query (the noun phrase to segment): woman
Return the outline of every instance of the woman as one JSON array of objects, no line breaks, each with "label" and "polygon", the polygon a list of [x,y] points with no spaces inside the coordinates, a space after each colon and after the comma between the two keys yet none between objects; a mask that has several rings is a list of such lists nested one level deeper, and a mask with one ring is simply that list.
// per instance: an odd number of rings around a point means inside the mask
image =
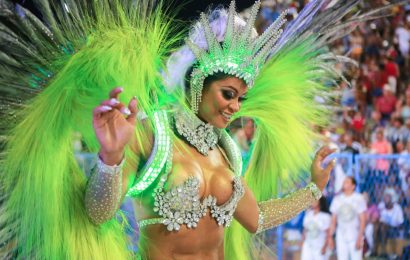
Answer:
[{"label": "woman", "polygon": [[[332,163],[322,169],[323,159],[332,151],[322,148],[311,163],[313,133],[310,125],[322,125],[326,109],[313,101],[326,90],[319,82],[341,76],[330,68],[343,58],[331,55],[326,47],[327,39],[336,37],[336,32],[330,30],[357,1],[350,1],[328,8],[320,1],[312,1],[292,24],[282,31],[285,13],[261,36],[256,36],[252,28],[260,3],[252,7],[250,18],[246,23],[236,15],[234,2],[227,11],[218,10],[207,16],[202,13],[200,21],[191,30],[185,44],[171,55],[167,55],[181,39],[159,7],[144,1],[133,2],[114,1],[50,3],[44,0],[40,3],[44,24],[24,8],[6,2],[4,10],[7,32],[1,36],[12,50],[1,57],[8,69],[2,71],[1,83],[8,95],[40,93],[27,102],[17,123],[9,133],[6,159],[2,167],[2,187],[6,195],[0,227],[7,227],[1,242],[17,250],[11,251],[22,258],[57,259],[125,259],[133,257],[126,247],[122,223],[114,216],[125,195],[132,197],[141,231],[140,256],[147,259],[181,258],[246,259],[254,256],[250,233],[260,232],[286,221],[318,199],[327,182]],[[224,129],[232,119],[243,116],[253,118],[257,126],[256,139],[250,164],[242,180],[240,153]],[[73,131],[79,131],[91,151],[99,152],[97,165],[88,181],[74,160],[71,144]],[[312,183],[282,199],[273,199],[278,192],[285,193],[311,164]],[[357,19],[353,17],[337,29],[346,28]],[[160,65],[168,57],[166,68]],[[125,86],[109,91],[115,85]],[[165,80],[160,81],[159,70]]]},{"label": "woman", "polygon": [[329,213],[326,198],[323,197],[313,204],[311,209],[306,214],[304,218],[303,224],[304,230],[304,241],[302,249],[301,258],[302,260],[315,259],[327,259],[329,258],[327,242],[328,240],[329,230],[331,222],[331,216]]},{"label": "woman", "polygon": [[[384,134],[384,130],[381,128],[377,129],[376,128],[376,133],[375,140],[372,142],[371,147],[371,152],[375,154],[391,154],[393,151],[392,145],[386,140]],[[388,167],[389,169],[389,164],[388,160],[378,159],[376,162],[375,169],[384,173],[384,175],[387,175]]]},{"label": "woman", "polygon": [[[223,243],[224,227],[229,226],[233,216],[250,234],[271,227],[261,224],[261,215],[266,214],[259,206],[250,189],[234,172],[236,168],[228,150],[232,148],[223,145],[214,131],[226,128],[234,114],[238,113],[248,91],[248,86],[244,79],[223,73],[214,73],[205,78],[202,89],[202,96],[197,108],[197,116],[183,107],[177,107],[170,111],[171,124],[166,126],[171,128],[170,134],[171,138],[170,160],[158,184],[148,191],[135,198],[136,214],[139,221],[141,239],[139,247],[143,259],[161,259],[186,257],[220,259],[224,257]],[[122,88],[116,88],[111,91],[108,99],[102,102],[94,111],[94,126],[100,145],[100,165],[89,182],[86,197],[86,207],[93,223],[100,224],[112,218],[121,203],[120,199],[128,192],[129,180],[134,177],[139,165],[145,165],[148,159],[141,154],[151,154],[155,137],[153,132],[146,128],[144,134],[148,137],[140,148],[136,140],[130,145],[139,164],[129,168],[121,175],[122,158],[124,158],[125,147],[132,139],[137,111],[135,98],[129,102],[128,108],[117,100]],[[278,224],[290,218],[314,201],[312,192],[317,187],[303,190],[294,195],[299,204],[291,205],[283,204],[292,209],[275,216],[266,216],[267,224],[274,218],[283,218]],[[312,172],[312,182],[323,191],[333,164],[325,170],[321,168],[322,161],[331,151],[324,147],[317,156]],[[212,12],[216,20],[225,20],[223,9]],[[216,128],[203,137],[198,131],[199,127]],[[215,142],[204,149],[213,134]],[[107,177],[105,172],[112,168],[114,176]],[[205,29],[209,21],[202,20],[201,24]],[[277,201],[277,209],[282,204]],[[143,121],[136,124],[149,124]],[[190,107],[194,106],[191,100]],[[196,87],[191,85],[188,89]]]},{"label": "woman", "polygon": [[[156,195],[152,196],[152,191],[143,194],[135,200],[136,214],[139,221],[141,238],[139,248],[144,259],[161,259],[189,257],[197,259],[222,259],[224,255],[223,246],[224,227],[229,225],[232,216],[251,233],[255,233],[261,228],[258,203],[245,181],[236,178],[224,149],[218,145],[218,149],[209,150],[207,156],[201,153],[175,128],[173,138],[172,167],[165,180],[167,188],[161,188],[165,185],[160,180],[161,192],[165,192],[189,204],[199,200],[203,201],[210,198],[216,201],[205,206],[210,208],[210,212],[200,213],[199,220],[180,221],[163,215],[155,225],[148,223],[150,219],[159,219],[156,206],[167,199]],[[128,105],[130,113],[127,117],[122,116],[128,112],[123,104],[117,101],[121,89],[117,88],[110,93],[110,97],[94,110],[94,126],[101,145],[100,152],[100,165],[105,168],[115,168],[122,164],[125,145],[131,141],[137,111],[135,98]],[[219,128],[225,128],[229,122],[227,116],[239,111],[241,100],[247,91],[246,86],[241,79],[227,75],[225,79],[215,80],[204,86],[202,100],[199,105],[198,115],[201,120]],[[99,224],[111,218],[121,203],[119,199],[127,193],[128,181],[138,168],[134,167],[123,173],[122,180],[120,171],[113,177],[107,177],[103,169],[96,172],[102,176],[90,180],[86,196],[86,203],[89,214],[94,223]],[[312,180],[322,192],[326,184],[332,165],[325,170],[320,167],[324,159],[331,151],[326,147],[317,153],[312,169]],[[312,191],[307,189],[294,194],[299,202],[295,205],[285,205],[291,202],[283,202],[285,206],[295,210],[289,215],[282,215],[286,212],[274,214],[279,218],[283,218],[279,224],[295,215],[312,201]],[[198,211],[194,206],[188,205],[188,210],[181,210],[177,206],[175,212],[194,214]],[[152,151],[152,132],[142,148]],[[145,163],[148,159],[141,156],[142,152],[138,148],[134,150],[136,156]],[[214,215],[213,211],[218,209],[213,206],[215,202],[219,205],[229,205],[220,207],[221,213]],[[114,204],[106,203],[107,199],[114,200]],[[181,196],[176,192],[179,188],[183,191]],[[281,203],[276,201],[278,209]],[[194,196],[190,200],[186,196]],[[135,142],[132,147],[138,147]],[[220,221],[221,216],[226,218]]]}]

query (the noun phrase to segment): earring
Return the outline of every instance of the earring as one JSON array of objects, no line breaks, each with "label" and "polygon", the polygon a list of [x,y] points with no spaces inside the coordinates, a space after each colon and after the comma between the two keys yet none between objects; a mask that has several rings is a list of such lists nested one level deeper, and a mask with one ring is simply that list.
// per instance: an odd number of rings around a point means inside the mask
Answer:
[{"label": "earring", "polygon": [[197,86],[199,87],[195,87],[191,88],[190,92],[191,96],[191,108],[194,114],[198,114],[199,108],[199,102],[201,102],[202,98],[202,86]]}]

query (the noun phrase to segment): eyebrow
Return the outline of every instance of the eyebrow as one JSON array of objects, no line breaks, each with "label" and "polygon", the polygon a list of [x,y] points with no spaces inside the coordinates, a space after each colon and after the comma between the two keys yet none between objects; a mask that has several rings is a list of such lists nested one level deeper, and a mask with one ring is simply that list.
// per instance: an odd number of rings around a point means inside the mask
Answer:
[{"label": "eyebrow", "polygon": [[237,94],[238,94],[238,90],[234,87],[230,85],[225,85],[221,87],[226,87],[231,89],[235,91],[236,93]]},{"label": "eyebrow", "polygon": [[[230,88],[230,89],[234,90],[237,95],[239,94],[239,91],[234,87],[230,85],[224,85],[220,87],[222,87]],[[241,98],[245,98],[247,94],[247,90],[245,93],[240,96]]]}]

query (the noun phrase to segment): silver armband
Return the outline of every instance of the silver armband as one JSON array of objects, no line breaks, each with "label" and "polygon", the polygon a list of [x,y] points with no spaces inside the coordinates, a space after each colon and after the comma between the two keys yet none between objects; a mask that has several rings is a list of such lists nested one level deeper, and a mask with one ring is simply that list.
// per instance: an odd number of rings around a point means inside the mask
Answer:
[{"label": "silver armband", "polygon": [[97,163],[92,172],[87,185],[85,197],[85,205],[87,213],[94,224],[100,224],[105,222],[113,217],[121,204],[122,193],[122,170],[126,159],[123,159],[120,164],[111,166],[107,165],[98,157]]},{"label": "silver armband", "polygon": [[279,225],[284,223],[288,221],[304,210],[311,206],[313,202],[319,199],[322,195],[322,194],[318,187],[312,181],[304,188],[294,192],[288,195],[283,198],[277,199],[273,199],[266,201],[258,202],[259,210],[259,216],[257,233],[261,232]]},{"label": "silver armband", "polygon": [[319,200],[322,196],[322,193],[315,183],[311,182],[305,187],[308,188],[311,192],[312,194],[315,199],[315,200]]},{"label": "silver armband", "polygon": [[122,170],[125,163],[125,158],[117,165],[112,165],[114,166],[107,165],[101,160],[99,156],[97,158],[97,172],[100,173],[105,173],[113,175],[119,174]]}]

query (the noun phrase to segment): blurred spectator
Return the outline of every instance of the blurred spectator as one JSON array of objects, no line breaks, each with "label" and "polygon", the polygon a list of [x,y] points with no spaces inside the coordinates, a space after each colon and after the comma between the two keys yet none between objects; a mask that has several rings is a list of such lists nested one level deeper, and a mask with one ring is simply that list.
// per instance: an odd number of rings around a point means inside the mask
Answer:
[{"label": "blurred spectator", "polygon": [[386,129],[386,139],[391,143],[393,148],[393,152],[397,152],[396,145],[398,141],[404,142],[407,137],[407,133],[406,129],[403,125],[403,119],[399,117],[397,117],[392,119],[392,123],[391,126]]},{"label": "blurred spectator", "polygon": [[[405,194],[405,198],[408,200],[407,203],[409,206],[410,204],[410,173],[408,173],[404,179],[405,184],[406,182],[406,187],[408,187],[404,190],[403,190]],[[410,221],[410,218],[409,219]]]},{"label": "blurred spectator", "polygon": [[376,204],[372,202],[370,197],[368,193],[364,191],[363,195],[363,199],[364,198],[367,204],[366,217],[365,240],[368,246],[367,251],[366,253],[365,251],[365,256],[367,256],[371,255],[375,253],[375,242],[377,239],[376,234],[374,231],[377,224],[379,220],[380,215],[378,207]]},{"label": "blurred spectator", "polygon": [[402,117],[405,122],[410,119],[410,95],[406,95],[404,98],[404,102],[403,100],[399,103],[404,103],[400,105],[397,112],[398,112],[398,115]]},{"label": "blurred spectator", "polygon": [[244,118],[243,121],[243,127],[239,129],[234,133],[233,138],[239,146],[242,153],[243,152],[248,152],[252,141],[255,130],[255,125],[252,119],[248,118]]},{"label": "blurred spectator", "polygon": [[[365,221],[366,203],[363,197],[360,193],[355,192],[356,184],[356,180],[352,177],[346,177],[346,178],[343,184],[343,192],[335,197],[332,202],[330,207],[330,211],[332,214],[332,222],[330,230],[330,234],[334,234],[336,230],[336,248],[338,260],[353,260],[362,259],[362,253],[365,225]],[[329,244],[330,248],[334,248],[334,242],[332,236],[329,239]]]},{"label": "blurred spectator", "polygon": [[395,31],[395,39],[398,43],[401,54],[405,59],[406,60],[408,60],[409,56],[410,42],[410,37],[409,22],[407,21],[403,21],[405,22],[401,22]]},{"label": "blurred spectator", "polygon": [[391,115],[394,111],[396,107],[397,98],[393,95],[392,88],[387,84],[386,83],[383,87],[383,95],[376,100],[376,110],[380,112],[382,116],[382,120],[389,120]]},{"label": "blurred spectator", "polygon": [[243,163],[243,172],[245,172],[249,163],[250,158],[252,151],[251,146],[255,130],[255,125],[253,120],[249,118],[244,118],[240,121],[242,121],[242,127],[237,129],[236,131],[232,133],[232,136],[234,140],[238,145],[240,149],[242,157]]},{"label": "blurred spectator", "polygon": [[329,228],[331,223],[331,216],[328,211],[327,201],[325,197],[321,197],[319,201],[317,201],[313,204],[311,209],[307,211],[303,221],[303,225],[304,229],[303,234],[304,239],[303,243],[301,256],[301,260],[325,260],[329,258],[329,252],[327,249],[327,245],[329,232]]},{"label": "blurred spectator", "polygon": [[371,117],[366,123],[366,131],[365,138],[368,140],[374,140],[375,138],[373,135],[376,131],[379,128],[383,128],[385,125],[383,121],[381,119],[381,114],[380,112],[375,110],[371,112]]},{"label": "blurred spectator", "polygon": [[[372,153],[379,154],[390,154],[393,152],[391,144],[384,138],[384,133],[383,129],[377,129],[376,132],[376,137],[374,141],[373,141],[371,145],[371,149]],[[389,163],[387,160],[383,159],[377,159],[375,169],[380,171],[387,172],[389,167]]]},{"label": "blurred spectator", "polygon": [[396,144],[396,149],[395,153],[399,154],[403,152],[405,149],[404,143],[402,141],[398,141]]},{"label": "blurred spectator", "polygon": [[404,130],[405,128],[404,133],[404,144],[406,144],[409,140],[410,142],[410,119],[408,119],[405,121]]},{"label": "blurred spectator", "polygon": [[404,209],[405,220],[406,222],[407,231],[405,230],[407,232],[405,235],[407,238],[410,237],[410,228],[409,230],[410,222],[410,174],[408,174],[405,179],[405,180],[407,184],[407,190],[404,192],[405,196],[406,205]]},{"label": "blurred spectator", "polygon": [[352,88],[347,87],[347,84],[344,82],[341,83],[342,92],[341,101],[341,105],[345,107],[353,107],[356,105],[355,94],[355,90]]},{"label": "blurred spectator", "polygon": [[387,238],[392,239],[400,237],[400,226],[404,221],[403,210],[401,206],[397,202],[398,196],[394,189],[388,187],[384,192],[383,201],[378,206],[380,213],[380,221],[377,230],[378,239],[376,245],[380,244],[380,255],[385,256],[386,252]]},{"label": "blurred spectator", "polygon": [[364,41],[363,37],[359,31],[359,29],[357,29],[351,33],[349,36],[350,47],[351,57],[356,60],[359,60],[363,52],[363,45]]},{"label": "blurred spectator", "polygon": [[393,93],[396,94],[397,92],[397,81],[399,77],[400,73],[399,67],[398,66],[394,59],[396,55],[394,49],[391,49],[386,53],[386,57],[384,59],[384,69],[385,83],[389,84],[389,85],[392,89]]},{"label": "blurred spectator", "polygon": [[346,111],[344,115],[344,118],[349,125],[351,130],[353,131],[355,138],[359,140],[360,139],[364,137],[364,134],[363,134],[366,121],[365,118],[360,110],[353,112],[353,117]]},{"label": "blurred spectator", "polygon": [[410,140],[409,140],[406,145],[405,149],[399,154],[403,155],[397,161],[399,168],[399,174],[402,191],[405,193],[409,187],[407,181],[407,177],[410,177]]},{"label": "blurred spectator", "polygon": [[[351,134],[347,133],[344,136],[343,144],[341,146],[341,152],[344,153],[348,153],[353,155],[354,156],[360,153],[361,148],[361,144],[353,141],[353,137]],[[353,162],[354,164],[354,161]]]}]

